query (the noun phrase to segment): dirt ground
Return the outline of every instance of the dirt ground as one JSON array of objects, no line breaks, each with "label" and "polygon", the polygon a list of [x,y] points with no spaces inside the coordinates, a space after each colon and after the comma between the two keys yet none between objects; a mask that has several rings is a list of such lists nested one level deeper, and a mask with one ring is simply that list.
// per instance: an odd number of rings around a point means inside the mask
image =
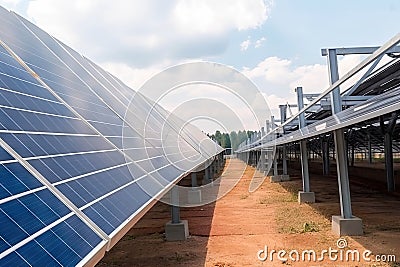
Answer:
[{"label": "dirt ground", "polygon": [[[181,209],[181,217],[189,221],[190,238],[186,241],[168,242],[164,239],[164,225],[170,218],[169,206],[158,202],[105,256],[98,266],[229,266],[400,266],[400,264],[395,262],[385,263],[374,261],[375,255],[390,257],[394,256],[400,261],[400,197],[396,195],[388,195],[374,190],[359,181],[351,185],[353,214],[363,219],[365,235],[358,237],[344,237],[347,247],[340,250],[337,246],[338,237],[331,233],[331,216],[340,214],[336,176],[311,175],[311,187],[316,196],[316,204],[297,204],[297,193],[301,188],[301,180],[299,171],[290,170],[291,182],[271,183],[268,178],[255,193],[248,193],[248,187],[255,170],[236,159],[231,159],[229,163],[238,173],[230,172],[229,175],[241,175],[240,169],[246,168],[242,178],[234,189],[215,203],[199,207]],[[264,261],[257,259],[257,253],[267,247],[270,256],[271,250],[284,250],[287,254],[282,256],[286,261],[279,260],[276,253]],[[322,251],[330,248],[343,252],[343,260],[331,261],[326,253],[323,261],[318,261]],[[361,261],[352,261],[349,253],[350,261],[346,261],[346,251],[351,250],[360,252]],[[304,250],[315,250],[318,259],[309,261],[305,253],[305,261],[300,260]],[[366,250],[372,251],[371,262],[362,261],[362,253]],[[298,262],[294,250],[300,252]],[[289,257],[288,253],[292,253],[292,261]]]}]

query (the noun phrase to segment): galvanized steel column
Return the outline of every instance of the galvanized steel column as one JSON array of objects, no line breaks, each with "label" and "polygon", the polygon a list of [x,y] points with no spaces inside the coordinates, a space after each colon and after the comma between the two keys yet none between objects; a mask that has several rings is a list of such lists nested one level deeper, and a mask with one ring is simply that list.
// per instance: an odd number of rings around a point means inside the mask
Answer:
[{"label": "galvanized steel column", "polygon": [[[302,171],[303,191],[304,192],[310,192],[309,175],[308,159],[307,154],[307,141],[305,140],[301,140],[300,143],[300,154]],[[295,90],[297,94],[297,99],[299,112],[304,107],[303,92],[302,87],[297,87]],[[299,115],[299,128],[301,129],[306,126],[304,113],[303,113]]]},{"label": "galvanized steel column", "polygon": [[[335,143],[336,157],[336,161],[338,177],[339,192],[341,211],[341,216],[346,219],[351,218],[352,216],[351,202],[349,182],[346,149],[345,151],[346,146],[343,129],[333,131]],[[336,51],[335,49],[328,49],[328,61],[330,84],[334,84],[339,78],[337,58]],[[341,98],[340,93],[340,88],[338,87],[331,92],[331,100],[332,114],[336,114],[342,110]]]}]

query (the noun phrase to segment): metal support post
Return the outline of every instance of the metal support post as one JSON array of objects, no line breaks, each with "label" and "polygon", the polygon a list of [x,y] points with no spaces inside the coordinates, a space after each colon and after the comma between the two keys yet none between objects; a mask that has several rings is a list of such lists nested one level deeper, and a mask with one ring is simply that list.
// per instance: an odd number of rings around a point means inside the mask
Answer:
[{"label": "metal support post", "polygon": [[197,175],[194,171],[192,174],[191,172],[191,183],[192,187],[196,187],[198,186],[197,183]]},{"label": "metal support post", "polygon": [[221,156],[222,154],[223,153],[217,155],[218,162],[217,160],[217,167],[218,171],[216,172],[220,173],[223,165],[222,164],[223,160]]},{"label": "metal support post", "polygon": [[[258,166],[259,166],[259,171],[263,173],[265,170],[265,150],[264,152],[261,148],[260,153],[260,158]],[[262,138],[265,134],[265,129],[263,126],[261,129],[261,136]]]},{"label": "metal support post", "polygon": [[[283,175],[288,175],[287,168],[287,162],[286,149],[286,145],[283,145],[282,150],[282,161]],[[280,105],[279,108],[280,108],[280,112],[281,124],[282,124],[286,121],[287,117],[287,105]],[[285,129],[283,129],[283,133],[285,133]]]},{"label": "metal support post", "polygon": [[165,230],[166,240],[169,241],[180,241],[185,240],[189,236],[188,221],[186,220],[182,220],[180,219],[179,196],[179,190],[177,186],[173,186],[170,192],[171,196],[171,221],[165,224]]},{"label": "metal support post", "polygon": [[301,165],[302,169],[303,187],[303,192],[310,192],[309,173],[308,168],[307,149],[307,141],[305,140],[301,140],[300,143],[300,149]]},{"label": "metal support post", "polygon": [[[308,164],[307,149],[307,141],[305,140],[301,140],[300,143],[300,153],[302,172],[303,189],[302,193],[310,193],[309,172]],[[299,110],[303,109],[304,105],[303,92],[302,87],[297,87],[295,91],[296,91],[297,95],[298,108]],[[299,128],[301,129],[305,127],[306,126],[304,114],[300,114],[299,117]],[[299,202],[303,202],[301,201],[300,200],[300,193],[302,192],[299,192]]]},{"label": "metal support post", "polygon": [[191,179],[192,189],[188,191],[188,203],[191,204],[197,204],[201,203],[201,191],[198,187],[197,189],[197,174],[198,173],[195,172],[191,173]]},{"label": "metal support post", "polygon": [[209,168],[209,177],[210,181],[213,181],[214,180],[214,176],[215,170],[214,171],[215,167],[214,164],[214,160],[212,160],[210,165]]},{"label": "metal support post", "polygon": [[322,140],[322,151],[323,169],[323,175],[329,175],[329,167],[330,163],[329,162],[329,141],[327,140]]},{"label": "metal support post", "polygon": [[[362,226],[362,220],[352,216],[350,190],[348,172],[348,164],[346,150],[346,144],[343,129],[333,131],[335,146],[339,193],[341,212],[341,216],[332,216],[332,231],[339,235],[360,235],[363,233]],[[334,84],[339,78],[338,65],[336,51],[335,49],[328,49],[328,63],[330,84]],[[340,92],[340,88],[338,87],[331,92],[331,100],[332,114],[336,114],[342,110],[342,106]]]},{"label": "metal support post", "polygon": [[393,192],[395,189],[394,173],[393,162],[393,149],[392,151],[393,139],[391,133],[387,132],[386,132],[384,136],[384,140],[385,160],[385,165],[387,181],[387,188],[388,192]]},{"label": "metal support post", "polygon": [[384,134],[384,142],[385,162],[386,176],[387,182],[387,186],[388,192],[393,192],[395,189],[394,171],[393,162],[393,134],[396,123],[397,122],[398,114],[397,112],[393,112],[391,118],[386,128],[385,126],[383,118],[384,117],[380,117],[380,121],[381,129]]},{"label": "metal support post", "polygon": [[[339,188],[339,193],[341,209],[341,213],[342,217],[346,219],[352,217],[351,204],[350,191],[348,173],[348,169],[346,149],[346,145],[343,128],[338,130],[334,131],[335,148],[336,154],[336,158]],[[328,63],[330,83],[331,84],[335,83],[339,79],[338,64],[337,59],[336,50],[332,49],[328,49]],[[333,114],[340,112],[342,108],[340,92],[340,88],[335,88],[331,93],[331,105]]]},{"label": "metal support post", "polygon": [[181,222],[180,217],[179,198],[179,190],[177,186],[173,186],[171,190],[171,204],[172,202],[171,209],[171,222],[174,224],[179,223]]},{"label": "metal support post", "polygon": [[[278,149],[275,150],[275,155],[272,155],[272,153],[271,153],[271,157],[273,161],[273,174],[274,176],[278,176],[278,168],[277,163],[278,153]],[[271,130],[274,130],[275,128],[275,121],[274,116],[271,116],[271,122],[270,126]]]},{"label": "metal support post", "polygon": [[286,149],[286,145],[283,145],[282,150],[282,159],[283,171],[283,175],[288,175],[287,160]]},{"label": "metal support post", "polygon": [[205,163],[204,176],[203,181],[203,185],[209,183],[210,181],[210,174],[209,169],[210,167],[208,166],[208,162]]},{"label": "metal support post", "polygon": [[372,144],[371,139],[371,135],[372,134],[368,133],[368,160],[369,164],[372,164],[373,159]]},{"label": "metal support post", "polygon": [[339,193],[341,209],[341,213],[342,217],[346,219],[352,217],[350,190],[348,175],[347,164],[347,160],[345,150],[345,146],[344,133],[342,129],[340,130],[334,131],[335,146],[336,154],[337,167],[339,186]]},{"label": "metal support post", "polygon": [[[271,154],[273,154],[269,151],[265,151],[265,158],[264,171],[265,175],[268,175],[270,171]],[[267,133],[270,132],[271,128],[270,124],[271,125],[269,120],[266,120],[266,131]],[[268,135],[266,142],[270,141],[271,137],[269,136]]]}]

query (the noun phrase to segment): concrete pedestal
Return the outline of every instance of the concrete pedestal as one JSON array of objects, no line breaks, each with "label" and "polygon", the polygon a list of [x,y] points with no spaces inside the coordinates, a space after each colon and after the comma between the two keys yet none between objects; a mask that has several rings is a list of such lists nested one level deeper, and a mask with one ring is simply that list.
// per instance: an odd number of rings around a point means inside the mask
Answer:
[{"label": "concrete pedestal", "polygon": [[271,176],[270,178],[270,182],[272,183],[279,182],[290,181],[290,176],[288,175],[274,175],[276,176]]},{"label": "concrete pedestal", "polygon": [[298,202],[301,203],[315,203],[315,196],[314,192],[307,192],[299,191],[298,194]]},{"label": "concrete pedestal", "polygon": [[332,216],[332,230],[336,235],[341,236],[356,236],[363,235],[363,230],[362,219],[358,218],[359,217],[354,217],[347,219],[344,218],[340,216]]},{"label": "concrete pedestal", "polygon": [[201,190],[189,190],[188,193],[188,203],[191,204],[197,204],[201,203],[202,200],[201,195]]},{"label": "concrete pedestal", "polygon": [[187,220],[182,220],[178,223],[174,223],[170,222],[166,223],[165,228],[166,240],[169,241],[182,241],[187,239],[189,235],[188,222]]}]

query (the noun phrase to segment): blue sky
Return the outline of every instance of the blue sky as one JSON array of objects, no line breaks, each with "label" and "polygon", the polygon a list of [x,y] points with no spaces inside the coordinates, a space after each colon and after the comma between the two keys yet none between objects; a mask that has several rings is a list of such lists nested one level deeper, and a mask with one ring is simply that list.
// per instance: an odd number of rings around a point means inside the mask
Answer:
[{"label": "blue sky", "polygon": [[[305,92],[320,92],[328,86],[326,59],[319,54],[322,47],[369,46],[380,46],[399,32],[400,18],[400,0],[361,1],[337,0],[333,1],[311,0],[175,0],[168,1],[156,0],[143,1],[139,0],[56,0],[0,0],[0,5],[8,9],[15,11],[33,22],[120,78],[135,89],[139,88],[148,78],[170,66],[190,61],[207,60],[229,65],[242,72],[254,81],[267,100],[273,112],[277,115],[277,105],[295,101],[294,88],[302,85]],[[363,58],[360,56],[348,56],[340,58],[339,65],[341,73],[349,70]]]},{"label": "blue sky", "polygon": [[[268,18],[260,28],[244,32],[240,32],[232,37],[232,44],[226,52],[221,57],[223,61],[236,66],[245,65],[250,67],[256,65],[262,58],[273,56],[295,60],[295,65],[313,64],[317,63],[324,64],[326,60],[320,56],[320,48],[327,47],[358,46],[374,46],[381,45],[399,32],[400,14],[400,2],[393,0],[373,1],[369,0],[363,1],[343,1],[339,0],[331,1],[306,0],[301,1],[289,0],[278,0],[274,3]],[[238,55],[238,44],[249,36],[253,42],[265,36],[266,40],[260,49],[252,48]]]}]

